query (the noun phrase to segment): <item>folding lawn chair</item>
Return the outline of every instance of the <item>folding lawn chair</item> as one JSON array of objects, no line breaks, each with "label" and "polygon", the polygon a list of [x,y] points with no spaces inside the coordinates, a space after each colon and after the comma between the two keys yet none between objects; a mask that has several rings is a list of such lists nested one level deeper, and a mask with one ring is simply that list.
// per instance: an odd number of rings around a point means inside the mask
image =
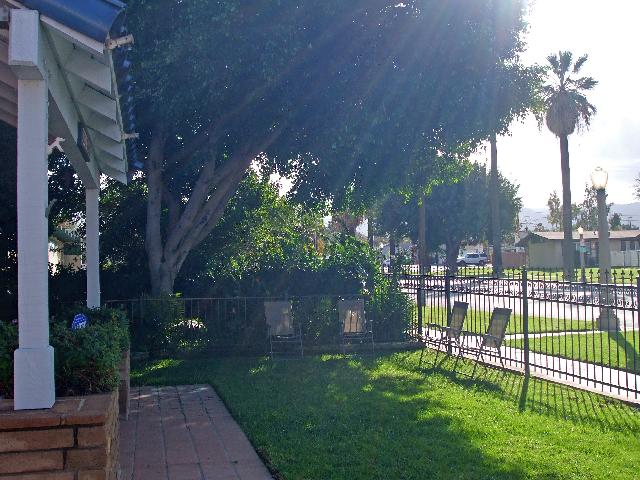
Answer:
[{"label": "folding lawn chair", "polygon": [[276,353],[283,353],[299,352],[300,356],[303,357],[303,352],[302,333],[300,325],[295,326],[293,322],[291,301],[264,301],[265,316],[268,330],[267,333],[270,345],[270,355],[273,360]]},{"label": "folding lawn chair", "polygon": [[[436,354],[433,366],[437,365],[437,359],[441,348],[444,344],[446,348],[444,351],[446,355],[451,355],[454,344],[458,349],[457,357],[462,355],[464,348],[464,342],[463,327],[469,304],[465,302],[455,301],[447,327],[439,324],[431,323],[427,324],[428,330],[433,329],[439,331],[439,336],[434,340],[435,344]],[[421,354],[419,366],[421,368],[423,357],[426,347],[425,341]]]},{"label": "folding lawn chair", "polygon": [[372,351],[375,351],[375,347],[373,334],[372,321],[366,319],[364,304],[364,299],[339,299],[338,303],[338,307],[340,326],[340,336],[343,355],[346,351],[346,344],[361,343],[371,340]]},{"label": "folding lawn chair", "polygon": [[504,361],[501,353],[501,349],[509,322],[512,310],[508,308],[494,308],[490,320],[487,333],[482,336],[479,347],[471,347],[467,346],[466,349],[472,351],[476,354],[474,367],[471,376],[474,376],[479,362],[483,357],[487,350],[495,350],[502,366],[504,367]]}]

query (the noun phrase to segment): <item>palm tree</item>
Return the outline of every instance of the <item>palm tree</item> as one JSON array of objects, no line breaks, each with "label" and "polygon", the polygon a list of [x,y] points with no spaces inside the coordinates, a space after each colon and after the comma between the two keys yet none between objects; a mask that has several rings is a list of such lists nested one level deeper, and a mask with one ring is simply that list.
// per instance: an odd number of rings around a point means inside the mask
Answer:
[{"label": "palm tree", "polygon": [[573,257],[574,249],[573,245],[569,155],[568,138],[576,129],[587,128],[590,124],[591,119],[597,110],[588,100],[584,93],[591,90],[597,85],[597,81],[591,77],[578,77],[581,69],[587,60],[589,55],[580,56],[574,63],[572,53],[568,51],[561,51],[557,54],[546,57],[551,69],[547,73],[547,82],[543,87],[543,93],[545,105],[545,122],[550,131],[559,138],[560,144],[562,183],[562,209],[564,238],[562,244],[563,266],[568,279],[573,279]]}]

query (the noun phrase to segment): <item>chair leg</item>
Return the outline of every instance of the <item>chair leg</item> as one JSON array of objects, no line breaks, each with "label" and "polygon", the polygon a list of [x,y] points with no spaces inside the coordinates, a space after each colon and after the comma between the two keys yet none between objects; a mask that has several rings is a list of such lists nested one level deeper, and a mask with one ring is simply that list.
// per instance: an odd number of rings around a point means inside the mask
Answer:
[{"label": "chair leg", "polygon": [[432,365],[432,369],[433,367],[434,369],[437,364],[438,357],[440,352],[440,350],[441,340],[437,345],[435,351],[436,349],[436,353],[434,361]]},{"label": "chair leg", "polygon": [[[444,343],[444,337],[441,336],[437,341],[437,342],[435,346],[436,353],[434,361],[432,365],[432,369],[433,367],[434,369],[437,364],[438,357],[441,350],[441,348]],[[449,341],[447,337],[447,342]]]},{"label": "chair leg", "polygon": [[458,352],[458,356],[457,354],[456,357],[454,364],[453,370],[456,374],[457,372],[457,365],[459,360],[462,356],[462,352],[461,348],[459,348]]},{"label": "chair leg", "polygon": [[473,370],[471,376],[471,378],[473,378],[475,374],[478,364],[480,359],[483,358],[483,347],[481,346],[476,358]]}]

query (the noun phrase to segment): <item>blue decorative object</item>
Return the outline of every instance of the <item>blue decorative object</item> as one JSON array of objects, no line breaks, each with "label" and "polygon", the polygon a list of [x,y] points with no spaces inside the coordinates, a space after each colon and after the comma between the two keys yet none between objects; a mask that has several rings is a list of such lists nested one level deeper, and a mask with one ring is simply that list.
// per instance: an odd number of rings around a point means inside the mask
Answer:
[{"label": "blue decorative object", "polygon": [[88,322],[88,318],[85,314],[81,313],[75,315],[71,326],[72,330],[76,330],[80,329],[85,328]]}]

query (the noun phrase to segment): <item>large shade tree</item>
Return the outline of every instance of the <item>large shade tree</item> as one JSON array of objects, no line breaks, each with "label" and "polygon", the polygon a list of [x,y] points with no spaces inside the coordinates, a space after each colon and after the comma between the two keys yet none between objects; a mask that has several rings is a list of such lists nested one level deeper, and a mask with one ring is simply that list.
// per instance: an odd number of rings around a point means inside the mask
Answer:
[{"label": "large shade tree", "polygon": [[[464,243],[474,244],[489,238],[492,231],[490,205],[488,201],[492,185],[489,173],[483,165],[473,164],[466,175],[459,181],[452,184],[444,184],[434,187],[427,203],[427,219],[431,227],[428,233],[428,241],[432,246],[445,245],[446,265],[454,272],[457,267],[456,262],[460,247]],[[523,204],[518,194],[518,186],[499,174],[497,188],[501,208],[499,221],[500,229],[498,233],[501,240],[516,231],[518,222],[518,215]],[[441,212],[448,212],[444,216]]]},{"label": "large shade tree", "polygon": [[210,234],[252,163],[258,159],[261,167],[293,178],[292,195],[309,202],[330,201],[340,206],[346,192],[357,192],[362,202],[401,180],[408,161],[427,158],[435,146],[478,142],[489,135],[489,127],[474,119],[483,118],[482,85],[491,69],[516,57],[521,48],[522,0],[413,0],[402,2],[387,0],[307,0],[294,3],[265,0],[230,0],[214,2],[206,0],[131,0],[128,20],[135,37],[134,62],[139,139],[146,159],[145,176],[148,189],[146,247],[153,292],[171,292],[175,278],[190,252]]},{"label": "large shade tree", "polygon": [[543,93],[546,111],[545,120],[548,129],[559,138],[560,146],[562,185],[562,224],[564,235],[562,244],[563,268],[568,278],[573,278],[574,256],[574,251],[572,227],[572,208],[570,182],[570,170],[568,137],[578,129],[589,126],[596,109],[588,100],[585,93],[591,90],[598,84],[591,76],[579,76],[581,70],[588,58],[587,54],[582,56],[574,62],[572,53],[568,51],[561,51],[546,58],[549,64],[548,80],[543,89]]}]

